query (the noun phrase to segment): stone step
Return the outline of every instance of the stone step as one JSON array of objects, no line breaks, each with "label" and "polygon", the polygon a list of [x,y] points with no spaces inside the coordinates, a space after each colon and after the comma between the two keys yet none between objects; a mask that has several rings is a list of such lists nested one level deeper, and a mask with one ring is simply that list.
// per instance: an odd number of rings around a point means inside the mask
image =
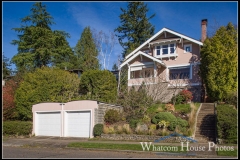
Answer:
[{"label": "stone step", "polygon": [[200,133],[198,134],[214,134],[215,136],[215,130],[210,131],[206,131],[202,130],[200,131],[198,130],[194,133],[196,134]]},{"label": "stone step", "polygon": [[202,125],[211,126],[209,125],[214,126],[215,126],[215,120],[210,121],[206,120],[205,121],[203,120],[199,120],[198,122],[197,120],[197,125]]},{"label": "stone step", "polygon": [[202,109],[198,112],[214,112],[214,109],[204,109],[200,108]]},{"label": "stone step", "polygon": [[206,119],[214,120],[216,118],[212,116],[198,116],[197,119],[205,119],[208,120]]},{"label": "stone step", "polygon": [[208,136],[215,136],[215,131],[211,132],[203,132],[205,131],[200,132],[202,131],[198,132],[196,130],[195,135]]},{"label": "stone step", "polygon": [[198,126],[203,125],[208,125],[215,126],[215,121],[214,120],[210,121],[212,120],[198,120],[197,123],[197,125],[200,125]]},{"label": "stone step", "polygon": [[207,128],[211,128],[209,127],[215,128],[215,127],[214,123],[197,123],[196,127],[197,125],[197,128],[201,129],[206,127]]},{"label": "stone step", "polygon": [[215,128],[205,127],[207,128],[200,128],[200,127],[195,130],[197,131],[209,131],[212,130],[210,131],[215,131]]},{"label": "stone step", "polygon": [[198,115],[214,115],[214,112],[199,112]]},{"label": "stone step", "polygon": [[213,120],[215,119],[215,116],[198,116],[197,119],[202,119],[200,120],[204,119],[208,119]]},{"label": "stone step", "polygon": [[211,122],[210,120],[210,122],[202,121],[198,121],[197,123],[197,127],[204,127],[202,126],[211,127],[209,126],[214,127],[215,127],[215,122]]},{"label": "stone step", "polygon": [[212,132],[195,132],[195,135],[206,136],[211,137],[215,137],[215,132],[210,133]]},{"label": "stone step", "polygon": [[204,142],[211,141],[215,141],[215,139],[216,138],[212,137],[204,136],[206,137],[197,135],[197,137],[195,137],[195,140],[200,141],[206,141]]},{"label": "stone step", "polygon": [[214,129],[215,128],[215,124],[214,126],[215,123],[209,123],[211,122],[207,123],[197,123],[196,127],[197,125],[197,128],[201,129],[207,127],[205,128],[210,128],[210,127]]}]

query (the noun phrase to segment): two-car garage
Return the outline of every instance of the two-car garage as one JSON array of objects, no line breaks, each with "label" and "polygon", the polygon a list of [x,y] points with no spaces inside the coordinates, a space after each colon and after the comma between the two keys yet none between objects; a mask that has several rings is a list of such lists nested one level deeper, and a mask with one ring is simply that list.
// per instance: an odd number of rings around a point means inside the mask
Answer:
[{"label": "two-car garage", "polygon": [[37,136],[49,136],[70,137],[83,137],[88,138],[93,136],[92,132],[94,124],[94,109],[98,107],[97,102],[95,101],[74,101],[72,102],[67,102],[64,106],[60,103],[44,103],[33,105],[33,133]]}]

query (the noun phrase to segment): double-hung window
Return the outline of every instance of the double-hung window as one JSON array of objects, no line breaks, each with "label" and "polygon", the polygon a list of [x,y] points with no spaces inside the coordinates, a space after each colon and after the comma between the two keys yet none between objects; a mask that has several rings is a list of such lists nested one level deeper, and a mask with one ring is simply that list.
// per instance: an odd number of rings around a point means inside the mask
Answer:
[{"label": "double-hung window", "polygon": [[156,57],[159,57],[168,55],[175,54],[176,46],[176,44],[175,43],[171,43],[169,44],[165,44],[159,45],[155,47],[156,53]]},{"label": "double-hung window", "polygon": [[156,55],[159,56],[160,56],[161,50],[161,46],[156,46]]}]

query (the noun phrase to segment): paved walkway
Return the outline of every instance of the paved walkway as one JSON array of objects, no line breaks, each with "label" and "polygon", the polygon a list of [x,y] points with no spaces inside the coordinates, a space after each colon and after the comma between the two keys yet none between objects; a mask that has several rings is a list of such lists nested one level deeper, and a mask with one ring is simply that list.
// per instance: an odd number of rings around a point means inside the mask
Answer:
[{"label": "paved walkway", "polygon": [[[126,141],[111,141],[95,140],[91,140],[83,138],[77,138],[49,137],[41,137],[21,138],[5,138],[4,136],[3,141],[3,146],[14,146],[19,147],[23,146],[42,147],[48,147],[63,148],[67,148],[67,145],[72,142],[80,142],[99,143],[105,143],[124,144],[139,144],[140,146],[140,142]],[[209,154],[196,154],[195,157],[198,158],[233,158],[235,157],[220,156]],[[162,146],[181,146],[181,144],[179,143],[154,143],[155,145]],[[204,143],[196,144],[199,146],[205,146],[207,149],[209,144]],[[189,144],[192,146],[196,146],[197,145],[193,143]],[[143,151],[130,151],[133,152],[145,152]],[[189,152],[189,154],[193,154],[195,153]],[[108,150],[106,149],[98,149],[101,150]],[[183,144],[186,146],[186,143]],[[237,146],[234,147],[237,148]]]}]

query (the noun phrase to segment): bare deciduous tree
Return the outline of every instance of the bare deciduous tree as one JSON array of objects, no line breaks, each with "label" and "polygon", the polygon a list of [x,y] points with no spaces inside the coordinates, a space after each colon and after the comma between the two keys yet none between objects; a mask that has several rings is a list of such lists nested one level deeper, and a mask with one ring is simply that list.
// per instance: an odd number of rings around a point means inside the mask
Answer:
[{"label": "bare deciduous tree", "polygon": [[116,38],[113,32],[109,32],[109,34],[107,34],[101,30],[99,31],[95,30],[97,29],[92,29],[92,31],[95,43],[97,47],[99,54],[99,58],[101,65],[102,68],[106,70],[107,68],[108,70],[110,58],[113,51],[114,47],[116,43]]},{"label": "bare deciduous tree", "polygon": [[175,105],[175,97],[181,89],[188,88],[190,87],[190,82],[188,77],[180,77],[180,74],[175,75],[174,79],[169,80],[169,76],[163,73],[156,77],[142,78],[138,78],[134,79],[131,83],[132,86],[137,86],[134,88],[138,89],[141,85],[142,88],[144,86],[145,91],[146,90],[148,96],[149,96],[155,101],[166,102],[170,101],[168,100],[173,97],[173,102]]}]

